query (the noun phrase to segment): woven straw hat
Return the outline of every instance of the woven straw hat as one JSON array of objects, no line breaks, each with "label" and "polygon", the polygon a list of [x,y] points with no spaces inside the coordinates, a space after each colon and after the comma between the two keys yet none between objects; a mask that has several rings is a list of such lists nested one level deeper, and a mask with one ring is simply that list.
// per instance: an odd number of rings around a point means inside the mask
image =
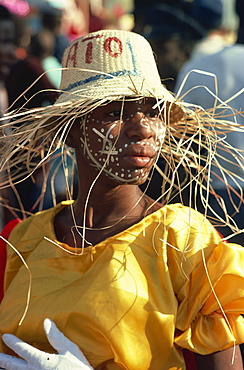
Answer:
[{"label": "woven straw hat", "polygon": [[106,97],[132,96],[155,97],[169,101],[173,101],[173,95],[162,85],[151,47],[144,37],[138,34],[132,32],[121,30],[101,30],[80,38],[72,42],[69,47],[65,50],[63,57],[62,64],[63,69],[60,90],[60,95],[55,104],[87,98],[98,99]]}]

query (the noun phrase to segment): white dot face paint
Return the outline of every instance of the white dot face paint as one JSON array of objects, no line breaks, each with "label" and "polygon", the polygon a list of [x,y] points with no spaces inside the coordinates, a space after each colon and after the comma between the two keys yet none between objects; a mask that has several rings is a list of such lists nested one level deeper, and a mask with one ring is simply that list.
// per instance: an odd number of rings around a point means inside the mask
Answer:
[{"label": "white dot face paint", "polygon": [[158,108],[154,108],[155,100],[149,98],[145,99],[126,101],[115,101],[103,106],[98,107],[81,122],[81,130],[83,134],[81,138],[81,145],[84,146],[84,153],[89,159],[88,163],[106,175],[120,182],[125,183],[139,184],[145,181],[148,176],[151,169],[156,160],[162,145],[165,133],[165,125],[159,114]]}]

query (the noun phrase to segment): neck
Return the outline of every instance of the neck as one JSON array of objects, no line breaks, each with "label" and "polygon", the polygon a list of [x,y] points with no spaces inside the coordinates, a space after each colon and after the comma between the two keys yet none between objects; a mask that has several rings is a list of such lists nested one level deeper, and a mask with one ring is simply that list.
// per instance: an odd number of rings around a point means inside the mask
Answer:
[{"label": "neck", "polygon": [[125,216],[129,218],[142,217],[142,213],[146,210],[146,205],[149,199],[145,197],[137,185],[119,185],[116,187],[105,191],[99,187],[94,187],[91,192],[80,192],[74,205],[74,211],[76,216],[79,221],[83,221],[85,214],[86,222],[86,226],[92,228],[101,227],[105,227],[112,224],[125,217]]},{"label": "neck", "polygon": [[[101,241],[124,230],[143,219],[146,215],[158,209],[161,205],[156,203],[150,198],[142,193],[140,189],[137,185],[122,185],[104,191],[104,186],[100,184],[102,187],[94,187],[88,198],[88,192],[80,192],[75,202],[72,206],[64,208],[62,212],[58,213],[55,219],[55,229],[58,240],[63,241],[71,246],[86,246],[90,244],[95,245]],[[84,230],[85,239],[76,231],[79,229],[80,233]],[[74,229],[74,225],[79,227]],[[71,228],[73,231],[71,234]]]}]

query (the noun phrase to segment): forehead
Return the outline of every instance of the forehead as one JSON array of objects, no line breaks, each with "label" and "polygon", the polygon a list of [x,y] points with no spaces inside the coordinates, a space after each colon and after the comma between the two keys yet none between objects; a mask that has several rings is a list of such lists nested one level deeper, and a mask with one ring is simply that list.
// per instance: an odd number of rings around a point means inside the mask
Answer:
[{"label": "forehead", "polygon": [[93,111],[92,110],[92,114],[94,114],[98,112],[104,112],[109,111],[112,109],[122,109],[126,110],[137,111],[143,109],[153,109],[157,110],[158,108],[156,102],[156,100],[152,98],[143,98],[139,99],[127,98],[126,99],[113,101],[106,104],[98,107]]}]

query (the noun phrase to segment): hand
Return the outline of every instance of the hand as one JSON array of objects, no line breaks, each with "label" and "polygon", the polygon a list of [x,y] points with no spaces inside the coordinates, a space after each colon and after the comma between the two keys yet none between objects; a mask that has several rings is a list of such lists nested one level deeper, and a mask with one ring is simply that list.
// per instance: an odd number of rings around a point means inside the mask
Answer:
[{"label": "hand", "polygon": [[6,345],[10,348],[23,359],[18,358],[4,354],[0,354],[0,368],[3,368],[7,370],[53,370],[51,369],[60,370],[88,370],[93,369],[77,345],[72,342],[59,331],[53,321],[45,318],[43,326],[47,337],[50,344],[57,350],[58,354],[51,354],[41,351],[22,341],[14,335],[8,334],[4,334],[2,338]]}]

